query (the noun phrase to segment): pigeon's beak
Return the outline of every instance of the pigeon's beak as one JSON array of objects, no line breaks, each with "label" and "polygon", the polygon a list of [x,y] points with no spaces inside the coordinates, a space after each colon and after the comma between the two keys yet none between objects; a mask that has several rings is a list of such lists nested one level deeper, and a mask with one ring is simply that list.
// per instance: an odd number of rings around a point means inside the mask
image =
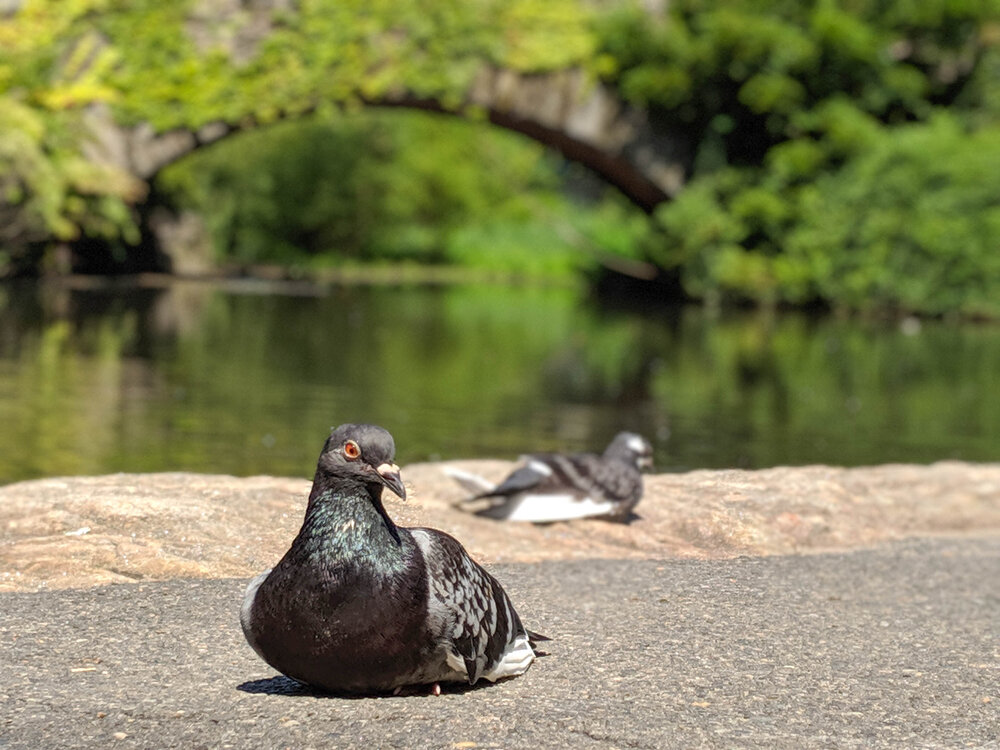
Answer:
[{"label": "pigeon's beak", "polygon": [[652,456],[642,456],[637,460],[638,468],[642,471],[651,471],[654,469],[654,465]]},{"label": "pigeon's beak", "polygon": [[390,463],[384,463],[375,468],[384,485],[405,501],[406,497],[406,490],[400,476],[400,470],[397,465]]}]

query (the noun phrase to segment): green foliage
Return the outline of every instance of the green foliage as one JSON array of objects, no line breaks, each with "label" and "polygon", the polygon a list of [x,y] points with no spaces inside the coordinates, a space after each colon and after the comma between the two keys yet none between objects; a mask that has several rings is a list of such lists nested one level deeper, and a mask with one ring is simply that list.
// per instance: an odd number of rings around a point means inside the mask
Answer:
[{"label": "green foliage", "polygon": [[228,139],[165,169],[157,185],[183,206],[207,217],[220,260],[251,264],[276,263],[307,268],[353,261],[405,260],[429,263],[453,263],[485,270],[532,275],[557,275],[595,265],[594,247],[626,253],[646,227],[637,211],[610,197],[584,209],[565,198],[550,159],[541,146],[506,131],[452,117],[411,112],[368,111],[354,115],[281,124]]},{"label": "green foliage", "polygon": [[[179,128],[195,129],[218,120],[237,126],[262,125],[316,111],[353,110],[364,102],[407,94],[457,107],[479,69],[488,63],[526,71],[558,69],[582,62],[594,47],[588,17],[575,0],[438,0],[430,4],[417,0],[303,0],[284,9],[268,3],[233,4],[147,0],[25,0],[16,12],[0,17],[0,120],[10,134],[0,153],[0,215],[12,217],[0,241],[23,249],[35,242],[87,237],[117,237],[135,243],[137,233],[131,209],[144,188],[111,167],[92,167],[79,156],[89,135],[81,123],[83,109],[96,104],[109,105],[118,123],[149,123],[158,131]],[[343,214],[355,206],[335,208],[332,216],[319,216],[324,198],[335,200],[352,191],[379,190],[380,184],[345,186],[328,179],[322,186],[326,194],[302,196],[312,208],[302,214],[300,234],[317,235],[337,225],[332,237],[351,246],[351,235],[382,230],[363,226],[348,232]],[[252,205],[233,197],[213,221],[224,222],[227,214],[272,216],[274,227],[284,221],[275,206]],[[286,167],[274,176],[260,175],[253,187],[260,193],[266,181],[296,183]],[[405,209],[419,214],[439,208],[433,199]],[[424,249],[437,239],[421,233],[410,235]],[[310,165],[300,152],[289,159],[308,173]],[[402,170],[389,177],[384,168],[378,180],[400,184]],[[414,183],[424,184],[427,165],[418,163]],[[301,245],[301,236],[284,240],[289,247]],[[347,132],[340,141],[341,148],[357,136]],[[260,248],[239,249],[240,253],[257,256]],[[408,191],[401,186],[389,198],[400,198]]]},{"label": "green foliage", "polygon": [[797,179],[816,157],[805,145],[792,141],[771,150],[767,167],[755,170],[731,168],[698,178],[675,202],[658,213],[668,244],[655,250],[663,263],[685,267],[684,284],[692,295],[800,303],[819,300],[854,309],[899,309],[937,314],[952,311],[975,315],[1000,315],[1000,246],[998,242],[1000,179],[1000,127],[969,132],[954,118],[943,114],[927,123],[877,130],[865,147],[837,168],[823,172],[811,180]]},{"label": "green foliage", "polygon": [[75,106],[84,102],[104,102],[111,98],[111,92],[100,80],[113,63],[113,54],[92,35],[86,33],[74,39],[70,33],[87,14],[101,10],[107,3],[100,0],[72,0],[58,5],[40,0],[27,3],[14,18],[0,18],[0,143],[0,277],[46,260],[40,250],[47,244],[74,240],[83,236],[139,240],[129,206],[144,194],[143,184],[119,170],[88,161],[80,151],[80,133],[85,132]]},{"label": "green foliage", "polygon": [[837,171],[824,176],[798,194],[800,220],[788,234],[785,248],[789,261],[801,267],[803,277],[811,279],[819,296],[856,308],[887,307],[938,313],[957,311],[974,315],[1000,315],[1000,127],[968,133],[953,118],[942,116],[925,125],[907,125],[884,135],[872,148]]},{"label": "green foliage", "polygon": [[0,98],[0,218],[0,277],[21,270],[25,265],[39,262],[36,248],[50,241],[72,241],[82,236],[112,238],[121,237],[134,243],[138,238],[128,204],[144,193],[142,184],[125,173],[89,162],[79,151],[72,133],[76,120],[73,116],[30,108],[12,97]]},{"label": "green foliage", "polygon": [[[136,240],[133,210],[145,187],[110,167],[97,167],[82,158],[87,107],[106,106],[120,123],[148,122],[158,131],[223,122],[254,133],[182,164],[161,183],[180,203],[206,214],[223,259],[314,266],[339,258],[362,261],[383,258],[562,273],[592,266],[606,249],[634,257],[639,240],[649,260],[679,269],[686,290],[698,297],[940,312],[958,310],[978,314],[994,311],[995,270],[989,251],[992,173],[977,183],[964,178],[957,165],[976,164],[975,152],[993,155],[1000,112],[1000,0],[672,0],[660,15],[630,3],[592,3],[575,0],[305,0],[292,4],[138,0],[25,0],[17,11],[0,18],[0,274],[15,264],[42,263],[36,248],[85,236]],[[692,147],[690,184],[676,201],[656,211],[657,239],[612,200],[583,212],[556,196],[566,186],[537,148],[418,117],[353,117],[365,105],[409,95],[457,107],[484,63],[528,72],[583,67],[676,128]],[[306,115],[318,116],[298,130],[260,127]]]},{"label": "green foliage", "polygon": [[684,287],[695,297],[795,303],[818,301],[858,309],[899,308],[933,314],[953,310],[974,314],[1000,314],[995,217],[998,184],[997,127],[1000,119],[1000,2],[993,0],[911,2],[866,0],[795,3],[771,0],[676,0],[658,22],[635,9],[612,12],[601,24],[604,54],[618,62],[609,75],[628,98],[651,107],[684,128],[695,147],[692,178],[678,199],[656,212],[664,235],[648,248],[651,258],[664,265],[680,267]]},{"label": "green foliage", "polygon": [[521,0],[512,3],[502,0],[381,0],[302,0],[293,10],[272,15],[267,6],[236,12],[224,6],[217,10],[187,1],[164,3],[153,0],[135,0],[116,12],[97,15],[93,20],[121,59],[106,81],[118,93],[115,110],[129,121],[149,121],[158,129],[198,126],[212,121],[268,123],[285,116],[333,105],[352,105],[404,93],[457,105],[484,62],[529,71],[557,69],[581,62],[590,52],[593,44],[585,13],[575,0]]}]

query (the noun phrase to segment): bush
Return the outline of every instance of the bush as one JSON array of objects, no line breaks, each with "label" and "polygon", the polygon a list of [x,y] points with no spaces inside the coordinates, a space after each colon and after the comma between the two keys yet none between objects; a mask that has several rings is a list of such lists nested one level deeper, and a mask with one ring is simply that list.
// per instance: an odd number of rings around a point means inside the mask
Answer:
[{"label": "bush", "polygon": [[663,234],[646,249],[654,262],[679,269],[685,289],[695,297],[797,303],[820,301],[849,308],[896,308],[924,312],[1000,313],[997,297],[996,197],[1000,178],[996,148],[1000,106],[1000,59],[997,0],[923,2],[861,0],[844,7],[830,0],[801,3],[778,0],[674,0],[662,20],[634,10],[614,11],[600,25],[609,76],[626,96],[680,126],[695,146],[688,186],[673,203],[659,207],[656,217]]},{"label": "bush", "polygon": [[840,169],[817,180],[799,194],[799,221],[788,235],[784,249],[790,263],[799,265],[819,296],[855,308],[895,308],[932,313],[957,311],[973,315],[1000,315],[1000,127],[969,133],[954,118],[942,115],[925,125],[906,125],[883,134],[871,148]]},{"label": "bush", "polygon": [[955,118],[942,114],[927,124],[913,124],[880,131],[864,150],[839,167],[792,187],[774,175],[779,169],[745,170],[729,169],[694,181],[675,202],[662,208],[658,214],[666,238],[657,255],[663,263],[683,266],[685,289],[694,296],[796,303],[821,301],[854,309],[900,309],[934,314],[955,311],[976,315],[1000,315],[1000,169],[1000,128],[969,132]]},{"label": "bush", "polygon": [[138,241],[138,230],[129,205],[144,193],[144,185],[123,172],[87,161],[78,151],[72,132],[79,125],[73,113],[50,112],[25,106],[14,98],[0,96],[0,199],[0,278],[45,266],[46,248],[57,242],[75,241],[82,236],[111,239],[120,237],[133,242]]}]

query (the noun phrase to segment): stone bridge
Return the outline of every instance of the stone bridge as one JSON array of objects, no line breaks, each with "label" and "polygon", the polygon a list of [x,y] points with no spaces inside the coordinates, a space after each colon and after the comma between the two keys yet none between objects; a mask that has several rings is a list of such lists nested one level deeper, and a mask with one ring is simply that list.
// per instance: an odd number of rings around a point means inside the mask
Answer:
[{"label": "stone bridge", "polygon": [[[356,71],[342,83],[355,93],[336,101],[326,100],[318,90],[302,96],[303,102],[286,98],[278,110],[285,118],[308,113],[323,105],[340,106],[347,100],[369,106],[406,107],[480,119],[520,133],[560,152],[564,157],[585,166],[619,190],[637,206],[648,212],[681,190],[691,160],[690,146],[673,125],[625,102],[612,87],[597,81],[586,71],[586,52],[566,59],[563,69],[531,73],[500,62],[487,63],[488,53],[471,51],[461,44],[457,48],[464,58],[438,60],[437,75],[455,65],[476,72],[457,88],[430,94],[410,92],[427,88],[420,79],[395,82],[390,90],[366,94],[365,71]],[[87,158],[118,167],[141,180],[150,183],[160,169],[203,146],[240,130],[264,125],[251,113],[236,113],[231,122],[209,112],[202,117],[173,119],[194,126],[163,130],[153,126],[135,105],[127,116],[118,118],[117,110],[99,102],[85,108]],[[186,36],[194,57],[208,58],[222,51],[236,72],[257,64],[262,47],[281,29],[279,18],[299,18],[307,11],[291,0],[190,0],[176,33]],[[395,29],[395,17],[388,28],[355,42],[364,46],[369,73],[380,71],[379,46],[406,43],[405,32]],[[82,41],[88,41],[95,60],[102,45],[130,45],[127,37],[106,38],[102,32],[83,32]],[[184,94],[174,92],[154,101],[157,107],[184,107]],[[147,62],[145,86],[160,90],[155,56]],[[142,210],[149,229],[151,225],[148,205]],[[332,69],[329,76],[344,75]],[[163,238],[153,225],[153,234]],[[167,79],[171,71],[161,71]]]},{"label": "stone bridge", "polygon": [[[369,106],[406,107],[460,116],[483,112],[490,123],[522,134],[560,152],[565,158],[586,166],[647,212],[676,194],[683,186],[689,155],[684,143],[665,123],[655,124],[646,111],[625,104],[610,86],[593,82],[580,68],[536,75],[484,66],[458,106],[448,106],[440,101],[398,93],[364,101]],[[127,127],[116,124],[108,108],[96,105],[87,112],[87,121],[94,136],[87,149],[90,159],[113,164],[146,181],[154,177],[159,170],[203,145],[207,145],[248,125],[212,122],[194,130],[178,129],[159,133],[146,123]]]}]

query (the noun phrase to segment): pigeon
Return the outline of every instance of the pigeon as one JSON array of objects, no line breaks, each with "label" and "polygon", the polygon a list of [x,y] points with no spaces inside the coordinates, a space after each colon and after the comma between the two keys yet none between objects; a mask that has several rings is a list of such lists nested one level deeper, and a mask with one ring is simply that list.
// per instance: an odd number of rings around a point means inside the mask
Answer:
[{"label": "pigeon", "polygon": [[521,458],[525,463],[496,486],[480,476],[452,467],[445,467],[445,471],[474,495],[460,502],[459,507],[468,508],[473,501],[487,501],[486,505],[473,511],[478,515],[500,520],[546,523],[584,517],[598,517],[613,521],[626,522],[632,518],[632,511],[641,498],[643,490],[641,471],[652,468],[652,446],[646,439],[636,433],[622,432],[615,437],[601,456],[588,453],[566,455],[554,453],[526,455]]},{"label": "pigeon", "polygon": [[371,424],[345,424],[333,429],[321,452],[302,527],[288,550],[274,568],[254,578],[247,587],[240,615],[243,632],[251,648],[274,669],[301,683],[325,692],[373,694],[430,687],[431,693],[440,694],[440,683],[492,682],[525,673],[536,657],[536,643],[549,638],[526,630],[505,591],[494,577],[472,560],[458,540],[438,529],[397,527],[381,502],[383,486],[405,500],[406,492],[394,460],[395,446],[390,432]]}]

